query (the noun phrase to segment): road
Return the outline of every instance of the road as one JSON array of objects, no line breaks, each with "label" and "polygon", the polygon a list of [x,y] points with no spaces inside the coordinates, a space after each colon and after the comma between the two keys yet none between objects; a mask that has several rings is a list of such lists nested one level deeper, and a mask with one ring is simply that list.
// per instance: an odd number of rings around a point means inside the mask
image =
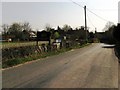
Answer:
[{"label": "road", "polygon": [[119,78],[119,90],[120,90],[120,62],[119,65],[118,71],[119,69],[118,74],[119,72],[118,76],[119,74],[118,80]]},{"label": "road", "polygon": [[104,44],[97,43],[78,49],[74,49],[68,52],[53,56],[43,59],[32,62],[12,68],[4,70],[3,71],[3,88],[118,88],[118,61],[114,53],[114,48],[113,50],[112,46],[108,46]]}]

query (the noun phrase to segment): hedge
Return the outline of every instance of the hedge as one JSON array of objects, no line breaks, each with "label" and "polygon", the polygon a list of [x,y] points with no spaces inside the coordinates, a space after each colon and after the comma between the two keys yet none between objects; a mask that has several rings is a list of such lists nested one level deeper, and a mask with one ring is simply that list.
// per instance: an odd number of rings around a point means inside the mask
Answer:
[{"label": "hedge", "polygon": [[8,60],[17,58],[26,57],[33,54],[38,53],[39,50],[40,52],[40,50],[38,46],[22,46],[20,47],[16,47],[6,48],[2,49],[2,62],[4,62]]}]

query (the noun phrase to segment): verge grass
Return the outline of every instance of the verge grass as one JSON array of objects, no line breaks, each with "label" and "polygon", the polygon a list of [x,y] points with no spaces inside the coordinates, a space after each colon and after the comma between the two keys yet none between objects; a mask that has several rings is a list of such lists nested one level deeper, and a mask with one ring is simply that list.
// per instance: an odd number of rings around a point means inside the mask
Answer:
[{"label": "verge grass", "polygon": [[20,64],[31,61],[43,58],[50,56],[57,55],[61,53],[67,52],[68,51],[72,49],[76,49],[84,47],[90,45],[90,43],[88,43],[80,46],[76,46],[69,48],[63,48],[55,51],[40,53],[41,54],[37,53],[39,54],[33,54],[29,56],[23,58],[21,57],[22,58],[17,58],[9,60],[3,63],[2,64],[2,68],[6,68],[14,66]]}]

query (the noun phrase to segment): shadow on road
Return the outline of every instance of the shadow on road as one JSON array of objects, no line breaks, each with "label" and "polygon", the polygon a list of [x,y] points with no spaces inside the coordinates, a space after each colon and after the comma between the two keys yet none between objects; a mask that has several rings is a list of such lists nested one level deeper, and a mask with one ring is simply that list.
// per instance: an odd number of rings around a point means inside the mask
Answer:
[{"label": "shadow on road", "polygon": [[116,45],[114,48],[115,55],[116,55],[119,61],[120,64],[120,46]]},{"label": "shadow on road", "polygon": [[118,68],[119,66],[118,71],[118,90],[120,90],[120,45],[116,45],[114,48],[114,50],[115,54],[118,59],[119,64]]}]

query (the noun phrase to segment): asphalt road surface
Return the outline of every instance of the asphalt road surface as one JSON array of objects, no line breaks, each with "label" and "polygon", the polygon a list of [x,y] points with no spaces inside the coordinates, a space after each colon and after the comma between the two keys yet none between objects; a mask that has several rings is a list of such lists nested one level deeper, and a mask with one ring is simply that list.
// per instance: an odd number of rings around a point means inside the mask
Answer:
[{"label": "asphalt road surface", "polygon": [[118,80],[119,78],[119,90],[120,90],[120,62],[119,64],[119,68],[118,71],[119,69],[119,73],[118,76],[119,74]]},{"label": "asphalt road surface", "polygon": [[22,65],[12,68],[7,69],[2,71],[3,79],[3,88],[118,88],[118,61],[116,55],[115,57],[113,46],[105,45],[106,44],[95,43],[97,44],[93,44],[80,49],[74,49],[68,52],[53,56],[43,59],[32,62]]}]

